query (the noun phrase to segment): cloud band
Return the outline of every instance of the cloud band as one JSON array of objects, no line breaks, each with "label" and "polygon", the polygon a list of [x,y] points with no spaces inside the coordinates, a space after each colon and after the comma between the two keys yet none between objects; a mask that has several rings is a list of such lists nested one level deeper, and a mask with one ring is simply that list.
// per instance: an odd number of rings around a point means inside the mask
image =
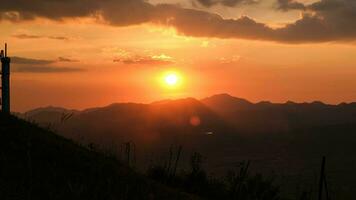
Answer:
[{"label": "cloud band", "polygon": [[114,26],[126,26],[144,23],[152,23],[176,28],[179,33],[190,36],[201,37],[232,38],[273,41],[287,43],[328,42],[328,41],[355,40],[356,36],[356,1],[352,0],[321,0],[312,4],[307,6],[298,2],[287,0],[278,0],[279,8],[286,11],[292,9],[305,10],[302,18],[281,28],[274,29],[263,23],[260,23],[246,16],[236,19],[224,19],[219,15],[204,11],[183,8],[176,5],[162,4],[154,5],[142,0],[74,0],[70,1],[48,0],[38,0],[34,1],[22,0],[5,0],[0,9],[0,18],[15,21],[29,20],[41,17],[56,20],[62,20],[67,18],[90,17],[94,17],[102,19],[107,23]]}]

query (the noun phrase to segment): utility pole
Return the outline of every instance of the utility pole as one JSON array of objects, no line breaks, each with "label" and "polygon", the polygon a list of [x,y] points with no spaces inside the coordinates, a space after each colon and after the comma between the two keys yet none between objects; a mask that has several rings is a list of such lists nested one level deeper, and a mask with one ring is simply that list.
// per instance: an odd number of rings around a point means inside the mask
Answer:
[{"label": "utility pole", "polygon": [[11,61],[9,57],[7,57],[7,44],[5,44],[5,50],[1,50],[0,57],[2,65],[1,78],[1,95],[2,93],[1,100],[2,112],[6,114],[10,114],[10,61]]}]

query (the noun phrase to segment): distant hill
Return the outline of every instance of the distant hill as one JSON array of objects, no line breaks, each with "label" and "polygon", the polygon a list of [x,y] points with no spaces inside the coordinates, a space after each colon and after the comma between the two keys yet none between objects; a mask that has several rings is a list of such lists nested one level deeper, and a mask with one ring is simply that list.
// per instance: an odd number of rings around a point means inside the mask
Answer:
[{"label": "distant hill", "polygon": [[48,106],[48,107],[37,108],[20,115],[19,116],[23,118],[31,121],[34,120],[37,122],[41,123],[43,125],[47,124],[46,125],[59,122],[66,116],[70,114],[70,115],[79,113],[79,111],[75,110],[71,110],[59,107]]},{"label": "distant hill", "polygon": [[154,142],[162,137],[171,140],[183,140],[186,135],[199,137],[210,133],[217,134],[224,134],[233,132],[225,122],[214,112],[200,101],[192,98],[187,99],[173,100],[149,104],[119,103],[113,104],[105,107],[88,109],[80,112],[74,111],[68,119],[63,120],[63,116],[68,116],[71,111],[65,110],[54,111],[53,109],[37,111],[35,112],[31,111],[23,114],[28,119],[45,126],[51,122],[51,127],[53,127],[60,133],[68,137],[78,139],[83,138],[96,141],[107,144],[114,141],[125,141],[134,140],[138,142]]},{"label": "distant hill", "polygon": [[[93,143],[105,146],[114,146],[118,147],[125,142],[132,141],[141,147],[154,148],[167,148],[172,144],[180,144],[191,150],[209,151],[209,155],[219,150],[219,148],[226,148],[230,145],[243,144],[245,139],[252,137],[260,138],[265,137],[290,138],[295,137],[296,134],[321,127],[340,126],[356,124],[356,103],[333,105],[328,105],[321,102],[303,103],[296,103],[292,102],[280,103],[263,102],[253,103],[243,99],[234,97],[227,94],[219,94],[200,100],[192,98],[159,101],[149,104],[123,103],[116,103],[105,107],[91,108],[81,111],[50,107],[38,109],[22,114],[25,119],[38,123],[42,126],[52,129],[60,134],[85,144]],[[302,136],[312,138],[311,134]]]},{"label": "distant hill", "polygon": [[238,129],[240,133],[283,133],[305,128],[343,124],[354,123],[356,122],[356,103],[352,103],[348,104],[344,103],[337,105],[328,105],[321,102],[301,103],[287,102],[283,104],[279,103],[263,102],[253,104],[246,100],[234,97],[227,94],[221,94],[200,100],[208,107],[224,119],[232,124]]},{"label": "distant hill", "polygon": [[211,132],[217,134],[228,134],[232,133],[242,135],[259,133],[268,134],[276,134],[288,132],[309,127],[316,127],[352,123],[356,122],[356,103],[333,105],[328,105],[321,102],[303,103],[286,102],[286,103],[276,103],[266,102],[252,103],[244,99],[234,97],[227,94],[219,94],[203,99],[199,101],[195,99],[191,98],[176,100],[166,100],[150,104],[118,103],[99,108],[91,108],[83,111],[69,110],[51,107],[38,109],[24,113],[21,116],[27,119],[35,121],[42,125],[50,125],[57,128],[61,133],[71,136],[76,132],[84,129],[86,133],[95,135],[100,130],[102,134],[106,134],[120,136],[125,135],[124,140],[137,139],[145,138],[153,140],[159,136],[166,135],[175,135],[179,132],[194,134],[203,134]]},{"label": "distant hill", "polygon": [[216,111],[230,111],[247,110],[251,110],[254,104],[244,99],[240,98],[234,97],[228,94],[217,94],[219,95],[214,95],[212,96],[201,100],[204,104],[212,108],[217,109]]},{"label": "distant hill", "polygon": [[0,199],[70,199],[99,199],[97,200],[109,199],[198,199],[197,198],[169,188],[152,181],[124,166],[114,158],[79,146],[71,141],[56,135],[49,131],[39,128],[34,125],[11,116],[0,116]]}]

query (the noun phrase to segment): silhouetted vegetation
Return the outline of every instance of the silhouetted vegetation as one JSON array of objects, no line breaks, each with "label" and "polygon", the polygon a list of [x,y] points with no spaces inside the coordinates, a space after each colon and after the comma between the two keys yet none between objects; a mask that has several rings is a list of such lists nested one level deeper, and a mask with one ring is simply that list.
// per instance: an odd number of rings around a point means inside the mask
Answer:
[{"label": "silhouetted vegetation", "polygon": [[272,178],[265,178],[260,174],[250,175],[248,169],[251,162],[242,162],[239,168],[235,171],[230,171],[225,178],[219,179],[207,175],[206,171],[202,168],[203,158],[201,154],[195,152],[191,155],[190,162],[190,169],[181,171],[177,176],[172,176],[168,168],[158,164],[150,167],[147,172],[148,176],[153,179],[162,183],[165,183],[173,187],[178,188],[186,192],[198,195],[207,199],[220,199],[243,200],[281,200],[278,186],[274,185]]},{"label": "silhouetted vegetation", "polygon": [[96,151],[94,146],[87,148],[76,144],[71,141],[56,135],[49,131],[37,127],[30,123],[12,117],[0,115],[0,199],[51,199],[91,199],[95,200],[114,199],[195,199],[197,198],[187,194],[176,190],[170,189],[143,176],[122,164],[114,157]]}]

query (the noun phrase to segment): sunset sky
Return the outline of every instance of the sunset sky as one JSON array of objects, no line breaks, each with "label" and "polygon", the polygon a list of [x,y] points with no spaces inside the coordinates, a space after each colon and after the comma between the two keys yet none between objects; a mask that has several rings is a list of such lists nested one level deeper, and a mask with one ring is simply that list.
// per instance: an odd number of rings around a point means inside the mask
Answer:
[{"label": "sunset sky", "polygon": [[[356,0],[351,0],[154,0],[0,0],[0,43],[9,43],[9,54],[12,58],[12,111],[25,111],[36,107],[52,105],[78,109],[105,105],[117,102],[140,102],[147,103],[163,99],[189,97],[201,98],[220,93],[227,93],[256,102],[264,100],[275,102],[295,101],[300,102],[319,100],[328,103],[352,102],[356,100]],[[178,74],[180,83],[175,87],[170,87],[162,83],[162,77],[171,72]]]}]

